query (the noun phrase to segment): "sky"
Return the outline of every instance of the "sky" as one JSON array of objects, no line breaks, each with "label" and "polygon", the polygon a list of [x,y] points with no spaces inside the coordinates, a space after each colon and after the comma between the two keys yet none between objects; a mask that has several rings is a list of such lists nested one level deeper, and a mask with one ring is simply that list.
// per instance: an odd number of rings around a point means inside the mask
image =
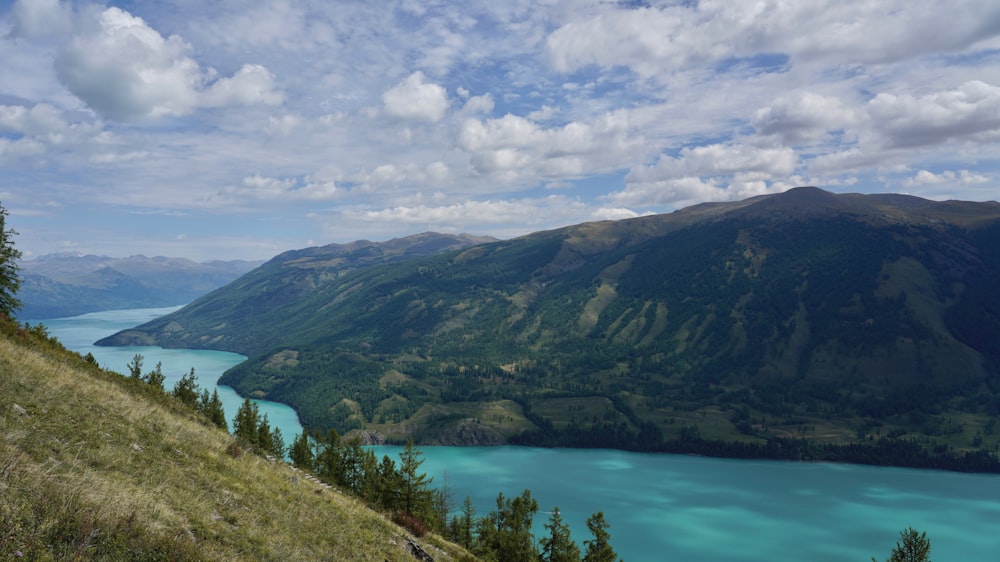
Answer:
[{"label": "sky", "polygon": [[285,250],[364,239],[378,241],[428,231],[509,237],[589,221],[665,213],[699,202],[737,200],[810,184],[833,192],[906,193],[930,199],[1000,200],[1000,3],[993,0],[802,0],[629,2],[570,0],[445,1],[205,0],[114,1],[0,0],[0,198],[15,245],[29,259],[60,251],[121,257],[138,254],[196,259],[267,259]]}]

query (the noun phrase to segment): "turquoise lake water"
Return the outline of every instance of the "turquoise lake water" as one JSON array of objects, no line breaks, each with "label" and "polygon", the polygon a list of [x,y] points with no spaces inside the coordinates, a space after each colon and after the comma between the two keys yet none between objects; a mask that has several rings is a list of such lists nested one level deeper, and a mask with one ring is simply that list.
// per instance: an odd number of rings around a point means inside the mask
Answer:
[{"label": "turquoise lake water", "polygon": [[[927,532],[932,544],[931,557],[935,562],[1000,560],[1000,476],[833,464],[734,460],[602,450],[543,449],[516,447],[473,448],[423,447],[424,469],[439,487],[446,480],[458,507],[468,495],[481,516],[494,508],[498,491],[511,498],[530,488],[542,511],[535,518],[538,537],[550,510],[558,506],[578,543],[589,538],[584,521],[593,512],[603,511],[610,524],[612,546],[625,561],[870,561],[873,555],[884,561],[906,525]],[[164,349],[156,347],[101,348],[91,342],[176,309],[164,308],[101,312],[65,319],[43,320],[43,324],[70,349],[94,355],[102,366],[122,372],[135,354],[143,354],[147,371],[161,360],[168,390],[194,366],[201,387],[211,389],[222,372],[244,360],[243,356],[224,352]],[[275,402],[257,401],[273,425],[280,427],[287,442],[302,429],[292,408]],[[219,392],[230,420],[243,400],[231,389],[219,386]],[[398,459],[398,447],[378,447],[375,452]]]}]

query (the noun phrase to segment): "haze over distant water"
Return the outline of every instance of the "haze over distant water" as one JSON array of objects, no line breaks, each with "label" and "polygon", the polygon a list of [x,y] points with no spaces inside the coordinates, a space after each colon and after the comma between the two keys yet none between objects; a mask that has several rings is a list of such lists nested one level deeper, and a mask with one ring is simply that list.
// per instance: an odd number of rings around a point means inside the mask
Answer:
[{"label": "haze over distant water", "polygon": [[[901,529],[909,525],[929,533],[934,561],[996,559],[996,522],[1000,520],[1000,480],[999,476],[831,464],[733,460],[602,450],[543,449],[516,447],[474,448],[424,447],[424,471],[433,476],[436,487],[447,481],[458,507],[467,494],[481,516],[494,507],[497,492],[513,498],[527,487],[539,502],[541,512],[534,518],[538,537],[550,511],[558,505],[578,542],[589,539],[584,520],[593,512],[603,511],[611,525],[612,543],[623,560],[699,560],[729,562],[756,560],[860,561],[887,557]],[[201,385],[209,388],[219,374],[244,359],[240,355],[212,351],[166,350],[157,347],[97,348],[90,343],[111,333],[174,310],[170,308],[111,311],[43,322],[70,349],[93,353],[101,364],[122,372],[134,354],[143,353],[148,369],[163,360],[168,387],[194,366]],[[288,439],[302,430],[292,409],[270,401],[260,405]],[[241,399],[227,387],[219,387],[230,419]],[[398,458],[399,447],[379,447],[376,453]]]}]

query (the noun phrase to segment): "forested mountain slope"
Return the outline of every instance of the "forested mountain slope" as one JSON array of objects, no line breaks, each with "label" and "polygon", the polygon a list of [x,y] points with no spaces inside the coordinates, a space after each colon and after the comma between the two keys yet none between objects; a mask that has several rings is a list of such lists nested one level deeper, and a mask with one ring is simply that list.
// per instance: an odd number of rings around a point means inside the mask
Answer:
[{"label": "forested mountain slope", "polygon": [[[107,344],[140,343],[233,350],[252,358],[223,377],[240,391],[293,404],[307,425],[364,431],[398,440],[410,435],[425,443],[527,443],[669,450],[717,441],[763,447],[785,437],[844,446],[860,441],[885,447],[903,437],[929,451],[973,450],[998,444],[995,424],[1000,408],[1000,203],[932,202],[903,195],[835,195],[816,188],[801,188],[733,203],[703,204],[666,215],[584,224],[400,262],[341,270],[333,263],[313,262],[308,277],[296,273],[294,260],[276,260],[178,312],[108,339]],[[252,282],[268,291],[238,292]]]}]

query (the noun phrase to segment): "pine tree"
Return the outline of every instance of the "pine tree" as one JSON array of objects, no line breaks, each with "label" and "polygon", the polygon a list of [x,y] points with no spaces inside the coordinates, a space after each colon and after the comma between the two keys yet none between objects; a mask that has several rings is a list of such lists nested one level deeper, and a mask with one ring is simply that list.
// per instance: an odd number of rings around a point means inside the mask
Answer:
[{"label": "pine tree", "polygon": [[585,542],[586,546],[586,551],[583,560],[585,562],[616,562],[617,555],[609,543],[610,535],[607,530],[610,526],[605,519],[603,512],[596,512],[585,522],[594,539]]},{"label": "pine tree", "polygon": [[286,448],[283,435],[279,427],[276,426],[272,428],[270,439],[271,445],[270,454],[279,459],[283,459],[286,452]]},{"label": "pine tree", "polygon": [[255,445],[261,452],[269,454],[274,448],[274,444],[272,440],[272,433],[267,414],[263,414],[265,415],[259,419],[256,429]]},{"label": "pine tree", "polygon": [[546,562],[580,562],[580,549],[572,539],[569,527],[563,520],[558,507],[555,507],[548,522],[543,525],[550,532],[549,536],[541,538],[542,552],[542,559]]},{"label": "pine tree", "polygon": [[[900,532],[900,539],[891,553],[888,562],[930,562],[929,554],[931,547],[930,542],[926,535],[926,532],[919,532],[911,527],[907,527],[906,529]],[[878,562],[874,557],[872,562]]]},{"label": "pine tree", "polygon": [[462,509],[461,514],[457,520],[457,538],[466,549],[471,549],[473,540],[473,532],[475,520],[475,510],[470,496],[466,496]]},{"label": "pine tree", "polygon": [[238,410],[233,422],[233,434],[239,443],[247,447],[258,447],[258,441],[259,409],[256,403],[252,402],[248,396]]},{"label": "pine tree", "polygon": [[189,373],[182,376],[175,385],[173,389],[172,394],[176,397],[183,403],[193,408],[197,409],[198,405],[198,396],[199,398],[197,379],[193,366]]},{"label": "pine tree", "polygon": [[128,368],[130,378],[137,380],[142,380],[142,370],[144,358],[141,354],[136,354],[127,365],[127,370]]},{"label": "pine tree", "polygon": [[0,313],[10,317],[22,306],[17,296],[20,286],[19,268],[18,261],[22,256],[21,252],[13,246],[13,237],[17,234],[14,230],[6,228],[6,218],[8,214],[7,210],[0,205]]},{"label": "pine tree", "polygon": [[150,386],[161,391],[164,391],[165,376],[162,371],[162,362],[158,362],[152,371],[146,374],[142,379]]},{"label": "pine tree", "polygon": [[418,471],[423,462],[422,453],[415,447],[412,437],[407,442],[400,454],[400,467],[399,471],[402,479],[401,502],[401,509],[405,512],[418,517],[426,521],[433,510],[433,494],[429,487],[432,480],[426,474]]},{"label": "pine tree", "polygon": [[314,468],[314,463],[315,459],[312,446],[309,439],[308,430],[303,426],[303,431],[292,442],[289,453],[290,458],[294,466],[301,469],[312,471]]},{"label": "pine tree", "polygon": [[533,546],[532,524],[533,516],[538,510],[538,503],[531,496],[530,490],[525,489],[520,496],[512,500],[505,498],[501,492],[496,499],[497,510],[478,520],[476,526],[476,540],[473,551],[481,557],[488,559],[497,559],[513,562],[537,562],[538,554]]},{"label": "pine tree", "polygon": [[214,425],[228,432],[228,426],[222,402],[218,395],[217,389],[213,389],[213,394],[209,395],[207,389],[201,392],[199,400],[198,408],[209,420]]}]

